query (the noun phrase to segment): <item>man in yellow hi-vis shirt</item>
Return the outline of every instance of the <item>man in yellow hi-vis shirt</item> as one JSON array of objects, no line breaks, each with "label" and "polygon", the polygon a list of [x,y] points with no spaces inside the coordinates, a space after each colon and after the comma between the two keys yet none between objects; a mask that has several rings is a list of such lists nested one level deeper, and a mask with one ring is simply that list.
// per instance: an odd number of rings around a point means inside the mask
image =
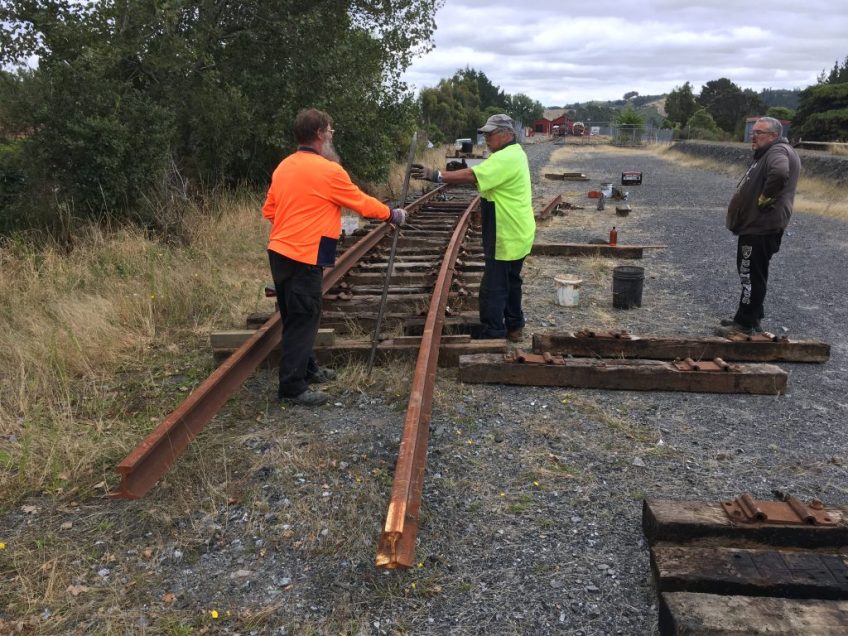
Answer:
[{"label": "man in yellow hi-vis shirt", "polygon": [[522,308],[522,284],[521,271],[525,257],[530,253],[535,235],[535,222],[532,204],[531,179],[527,157],[517,140],[512,119],[504,113],[490,116],[478,132],[484,134],[491,156],[478,165],[455,171],[443,172],[414,163],[411,177],[440,183],[473,184],[480,190],[482,203],[482,233],[485,261],[484,275],[480,285],[479,306],[482,338],[507,338],[514,342],[522,340],[525,320]]}]

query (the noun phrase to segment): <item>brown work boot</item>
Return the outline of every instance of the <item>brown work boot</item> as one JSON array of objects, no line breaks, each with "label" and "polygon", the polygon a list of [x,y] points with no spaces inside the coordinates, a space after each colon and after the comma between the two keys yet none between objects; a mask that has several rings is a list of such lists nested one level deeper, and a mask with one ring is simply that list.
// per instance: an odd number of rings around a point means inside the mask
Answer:
[{"label": "brown work boot", "polygon": [[511,342],[520,342],[523,338],[523,327],[513,331],[508,331],[506,335],[507,340]]}]

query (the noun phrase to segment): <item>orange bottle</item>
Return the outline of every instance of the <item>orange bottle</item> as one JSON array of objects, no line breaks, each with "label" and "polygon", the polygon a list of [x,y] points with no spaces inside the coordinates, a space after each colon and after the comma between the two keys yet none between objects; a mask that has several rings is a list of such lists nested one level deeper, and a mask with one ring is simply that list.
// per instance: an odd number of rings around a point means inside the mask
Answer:
[{"label": "orange bottle", "polygon": [[614,247],[617,243],[617,231],[614,225],[613,227],[610,231],[609,236],[609,245]]}]

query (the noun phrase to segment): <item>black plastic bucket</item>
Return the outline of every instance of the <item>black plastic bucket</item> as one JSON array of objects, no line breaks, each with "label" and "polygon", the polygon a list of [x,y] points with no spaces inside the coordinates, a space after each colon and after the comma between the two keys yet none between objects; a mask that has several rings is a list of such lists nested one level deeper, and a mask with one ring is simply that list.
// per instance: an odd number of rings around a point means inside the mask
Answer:
[{"label": "black plastic bucket", "polygon": [[644,268],[633,266],[618,266],[613,269],[613,307],[620,309],[630,309],[634,307],[641,307],[644,276]]}]

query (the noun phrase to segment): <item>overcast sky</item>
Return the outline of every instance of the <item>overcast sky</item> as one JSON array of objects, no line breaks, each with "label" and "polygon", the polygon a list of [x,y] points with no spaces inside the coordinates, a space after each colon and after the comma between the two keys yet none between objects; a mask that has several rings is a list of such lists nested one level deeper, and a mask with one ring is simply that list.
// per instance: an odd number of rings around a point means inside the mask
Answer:
[{"label": "overcast sky", "polygon": [[804,88],[814,83],[822,69],[830,70],[837,59],[841,64],[848,54],[848,0],[802,0],[784,1],[717,0],[694,2],[675,0],[569,2],[550,0],[447,0],[436,16],[435,49],[415,61],[404,77],[417,90],[433,86],[467,65],[483,73],[508,94],[523,93],[549,107],[591,100],[617,100],[630,90],[644,95],[666,93],[689,80],[696,95],[707,81],[727,77],[743,88]]}]

